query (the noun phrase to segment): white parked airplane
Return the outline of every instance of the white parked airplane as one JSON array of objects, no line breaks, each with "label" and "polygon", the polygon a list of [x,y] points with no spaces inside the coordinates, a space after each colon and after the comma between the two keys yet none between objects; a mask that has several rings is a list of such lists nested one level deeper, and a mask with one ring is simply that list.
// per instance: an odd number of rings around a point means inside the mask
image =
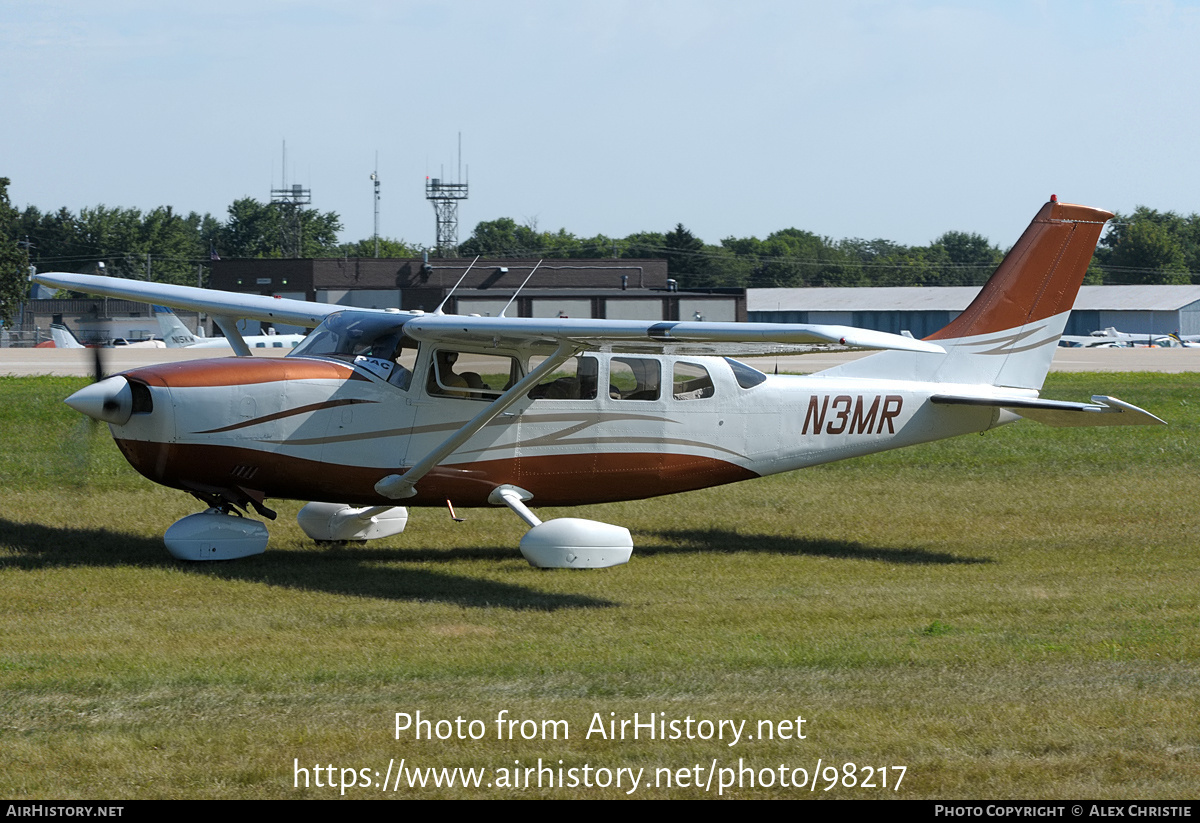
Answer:
[{"label": "white parked airplane", "polygon": [[1070,335],[1063,334],[1060,338],[1058,343],[1059,347],[1080,348],[1119,348],[1127,346],[1123,341],[1112,338],[1092,336]]},{"label": "white parked airplane", "polygon": [[[222,349],[233,350],[230,341],[224,337],[208,338],[194,335],[171,309],[161,306],[153,306],[163,340],[168,348]],[[304,339],[305,334],[276,334],[273,330],[263,335],[244,335],[243,340],[249,348],[293,349]]]},{"label": "white parked airplane", "polygon": [[72,331],[66,326],[62,324],[52,323],[50,327],[52,340],[55,348],[64,349],[81,349],[86,347],[79,342]]},{"label": "white parked airplane", "polygon": [[1144,334],[1124,333],[1117,330],[1113,327],[1108,327],[1104,329],[1092,332],[1088,338],[1083,338],[1094,341],[1109,342],[1114,341],[1125,347],[1143,347],[1170,348],[1186,346],[1188,341],[1184,341],[1176,334]]},{"label": "white parked airplane", "polygon": [[[51,324],[51,336],[56,348],[86,348],[68,327],[62,324]],[[147,348],[163,348],[167,347],[163,341],[155,339],[130,341],[124,338],[111,338],[104,347]]]},{"label": "white parked airplane", "polygon": [[[1061,203],[1051,197],[966,311],[926,340],[838,326],[482,317],[376,311],[74,274],[43,274],[36,279],[49,285],[209,312],[233,332],[235,350],[249,354],[232,321],[239,317],[317,327],[302,345],[282,359],[238,357],[139,368],[98,382],[67,399],[71,407],[107,423],[129,463],[153,481],[191,493],[209,508],[172,524],[164,538],[173,556],[190,559],[238,558],[265,550],[268,532],[260,521],[233,515],[234,508],[275,516],[262,502],[269,497],[309,500],[298,518],[306,534],[320,540],[365,540],[402,532],[408,514],[402,506],[508,506],[531,527],[519,545],[528,562],[540,567],[602,567],[628,561],[633,539],[624,527],[570,517],[542,522],[528,506],[578,505],[649,497],[708,487],[992,428],[1024,417],[1053,426],[1162,424],[1157,417],[1122,401],[1099,395],[1084,403],[1042,399],[1038,395],[1108,211]],[[885,350],[809,376],[771,376],[724,356],[815,342]]]}]

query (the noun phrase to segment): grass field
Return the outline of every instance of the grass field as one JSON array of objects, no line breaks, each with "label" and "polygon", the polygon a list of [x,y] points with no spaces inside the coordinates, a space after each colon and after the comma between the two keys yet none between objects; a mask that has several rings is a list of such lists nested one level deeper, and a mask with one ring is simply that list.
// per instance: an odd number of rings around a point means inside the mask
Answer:
[{"label": "grass field", "polygon": [[[0,377],[0,796],[12,798],[285,798],[310,797],[364,797],[623,797],[630,788],[629,768],[640,778],[633,797],[718,797],[723,797],[1004,798],[1196,798],[1200,793],[1200,559],[1197,545],[1200,418],[1194,375],[1052,375],[1043,396],[1073,400],[1110,392],[1168,420],[1168,428],[1056,430],[1024,422],[985,434],[671,498],[555,512],[627,525],[635,535],[635,558],[625,567],[593,572],[543,572],[530,568],[515,550],[524,525],[507,510],[470,510],[460,525],[440,510],[414,510],[407,533],[379,544],[323,549],[304,539],[293,519],[299,504],[282,503],[266,555],[230,563],[188,566],[167,556],[160,535],[174,519],[199,509],[189,496],[151,486],[125,465],[104,430],[97,438],[60,400],[82,380]],[[677,721],[678,739],[604,739],[593,723],[634,719]],[[484,768],[481,785],[411,788],[403,781],[425,768]],[[411,728],[396,735],[396,714],[464,723],[428,727],[451,739],[416,740]],[[731,745],[729,724],[742,721],[742,737]],[[703,739],[711,720],[725,739]]]}]

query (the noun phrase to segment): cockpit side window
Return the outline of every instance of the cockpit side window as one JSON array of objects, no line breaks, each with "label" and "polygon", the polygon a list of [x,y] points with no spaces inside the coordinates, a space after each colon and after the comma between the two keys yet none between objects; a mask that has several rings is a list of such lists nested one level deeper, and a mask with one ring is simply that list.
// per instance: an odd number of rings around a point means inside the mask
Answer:
[{"label": "cockpit side window", "polygon": [[523,376],[519,361],[513,356],[467,352],[449,349],[435,349],[425,388],[429,395],[493,401]]},{"label": "cockpit side window", "polygon": [[395,368],[387,380],[403,390],[409,390],[419,351],[419,343],[406,336],[402,336],[393,355],[392,359],[395,364]]}]

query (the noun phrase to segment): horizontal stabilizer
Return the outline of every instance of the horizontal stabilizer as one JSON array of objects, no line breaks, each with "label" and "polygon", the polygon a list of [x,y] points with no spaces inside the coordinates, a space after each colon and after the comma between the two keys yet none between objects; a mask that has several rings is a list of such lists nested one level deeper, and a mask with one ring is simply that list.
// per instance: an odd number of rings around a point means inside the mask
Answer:
[{"label": "horizontal stabilizer", "polygon": [[1005,396],[953,395],[934,395],[931,401],[935,404],[985,406],[1006,410],[1025,418],[1054,427],[1113,426],[1142,425],[1166,425],[1165,421],[1133,405],[1112,397],[1095,395],[1090,403],[1081,403],[1040,399],[1031,397]]}]

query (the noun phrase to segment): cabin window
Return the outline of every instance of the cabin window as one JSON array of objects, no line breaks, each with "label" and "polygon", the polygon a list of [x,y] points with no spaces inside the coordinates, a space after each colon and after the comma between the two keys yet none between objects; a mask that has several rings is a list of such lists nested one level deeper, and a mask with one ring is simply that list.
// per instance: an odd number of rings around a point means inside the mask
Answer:
[{"label": "cabin window", "polygon": [[[599,366],[597,358],[576,356],[571,358],[562,364],[550,375],[545,378],[528,393],[529,399],[542,399],[555,400],[562,399],[585,400],[594,400],[597,396]],[[529,366],[530,372],[547,359],[544,355],[530,358]]]},{"label": "cabin window", "polygon": [[660,395],[661,363],[656,359],[615,357],[610,360],[609,373],[609,394],[612,399],[627,400],[658,400]]},{"label": "cabin window", "polygon": [[514,357],[494,354],[482,354],[446,349],[436,349],[427,380],[427,391],[430,395],[471,399],[493,400],[523,377],[519,363]]},{"label": "cabin window", "polygon": [[766,381],[767,376],[761,372],[739,361],[726,357],[725,361],[729,364],[740,387],[744,389],[750,389]]},{"label": "cabin window", "polygon": [[708,370],[702,365],[684,362],[677,362],[674,367],[672,392],[675,400],[694,400],[712,397],[714,393],[714,386]]},{"label": "cabin window", "polygon": [[417,342],[406,336],[402,336],[392,358],[396,367],[388,378],[388,382],[403,390],[409,390],[419,350]]}]

